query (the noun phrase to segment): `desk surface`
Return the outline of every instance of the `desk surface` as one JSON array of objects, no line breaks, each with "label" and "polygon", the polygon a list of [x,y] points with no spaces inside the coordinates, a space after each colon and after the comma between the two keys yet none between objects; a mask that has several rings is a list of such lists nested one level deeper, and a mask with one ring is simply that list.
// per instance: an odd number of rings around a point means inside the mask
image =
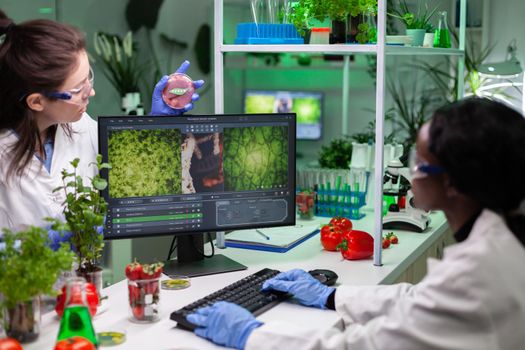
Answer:
[{"label": "desk surface", "polygon": [[[161,290],[160,298],[161,306],[161,321],[151,324],[135,324],[129,320],[129,310],[126,281],[122,281],[104,289],[103,294],[108,296],[106,311],[96,315],[94,321],[95,331],[126,331],[126,343],[112,348],[117,350],[126,349],[211,349],[220,348],[196,336],[192,333],[175,328],[175,323],[168,318],[171,312],[265,267],[276,269],[282,271],[298,267],[307,270],[322,268],[335,271],[339,276],[338,284],[361,285],[387,284],[395,281],[408,266],[440,237],[447,227],[443,213],[432,213],[430,227],[423,233],[415,233],[404,231],[395,231],[401,243],[383,251],[383,266],[373,266],[371,259],[356,261],[343,260],[340,253],[323,251],[318,236],[313,237],[286,253],[277,253],[234,248],[218,249],[217,253],[223,254],[247,266],[249,270],[192,278],[190,288],[183,290]],[[259,316],[260,321],[279,320],[288,321],[311,328],[330,327],[338,324],[339,318],[335,312],[304,307],[289,302],[285,302]],[[54,311],[42,316],[42,325],[40,337],[35,343],[26,345],[23,349],[53,349],[58,329],[59,321]],[[373,213],[367,212],[365,218],[353,222],[354,228],[370,232],[373,224]],[[328,218],[316,218],[319,223],[326,223]]]}]

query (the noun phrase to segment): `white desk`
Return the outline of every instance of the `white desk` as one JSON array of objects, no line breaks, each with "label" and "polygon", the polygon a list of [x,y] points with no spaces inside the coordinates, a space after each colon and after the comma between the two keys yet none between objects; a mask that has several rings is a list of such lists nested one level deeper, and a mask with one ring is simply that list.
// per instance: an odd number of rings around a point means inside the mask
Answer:
[{"label": "white desk", "polygon": [[[447,227],[443,214],[436,213],[431,215],[432,220],[431,225],[425,233],[415,233],[403,231],[394,231],[398,234],[400,243],[391,247],[383,252],[383,266],[379,267],[373,266],[371,259],[354,261],[343,260],[340,253],[323,251],[318,235],[313,237],[286,253],[278,253],[232,248],[215,250],[247,266],[248,270],[208,276],[192,278],[190,288],[177,291],[161,290],[160,298],[161,304],[161,320],[157,323],[142,325],[129,321],[128,291],[126,281],[122,281],[105,289],[104,294],[108,295],[108,310],[95,316],[94,323],[96,331],[126,331],[127,341],[123,344],[112,348],[117,350],[130,349],[212,349],[221,348],[196,336],[192,333],[175,328],[175,323],[168,318],[171,312],[265,267],[276,269],[282,271],[298,267],[308,270],[320,268],[334,270],[339,276],[338,284],[361,285],[385,284],[394,282],[412,262],[444,234]],[[293,322],[310,328],[329,327],[341,324],[335,311],[320,310],[300,306],[285,301],[258,317],[262,322],[276,319]],[[24,346],[25,350],[38,349],[53,349],[58,329],[59,322],[54,312],[42,316],[42,327],[39,339],[34,343]],[[365,218],[354,222],[354,228],[371,232],[373,215],[368,212]],[[320,223],[328,222],[328,218],[317,218]]]}]

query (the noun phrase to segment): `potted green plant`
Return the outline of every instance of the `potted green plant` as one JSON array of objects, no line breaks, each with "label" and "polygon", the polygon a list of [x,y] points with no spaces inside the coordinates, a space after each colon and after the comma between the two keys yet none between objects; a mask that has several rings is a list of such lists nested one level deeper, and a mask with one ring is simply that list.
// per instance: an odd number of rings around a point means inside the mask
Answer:
[{"label": "potted green plant", "polygon": [[[62,169],[62,178],[63,186],[57,187],[54,191],[64,191],[66,196],[64,212],[66,223],[62,225],[53,224],[53,229],[71,232],[70,242],[77,255],[77,274],[95,285],[99,294],[102,287],[102,268],[98,265],[104,245],[102,231],[108,204],[99,192],[107,187],[107,181],[101,177],[98,172],[91,180],[91,186],[84,185],[82,177],[77,174],[78,165],[80,160],[77,158],[70,162],[73,168],[73,172]],[[110,165],[102,162],[102,156],[98,154],[96,163],[89,164],[96,167],[99,172],[103,169],[111,169]]]},{"label": "potted green plant", "polygon": [[54,294],[53,286],[61,272],[70,269],[74,259],[74,254],[68,245],[64,243],[55,251],[51,248],[47,230],[39,227],[29,226],[26,230],[15,232],[5,229],[3,235],[4,245],[0,250],[0,294],[4,297],[0,298],[0,314],[4,314],[4,328],[8,336],[23,342],[33,341],[39,336],[40,316],[39,296],[45,294]]},{"label": "potted green plant", "polygon": [[132,33],[130,30],[123,39],[117,35],[100,32],[96,32],[94,36],[94,46],[96,54],[101,63],[102,70],[104,75],[115,88],[122,99],[122,108],[125,113],[135,110],[141,105],[140,90],[139,85],[144,73],[146,65],[141,65],[137,59],[137,45],[133,41]]},{"label": "potted green plant", "polygon": [[412,46],[422,46],[424,41],[424,37],[431,18],[432,18],[438,8],[436,7],[429,9],[428,4],[425,2],[424,8],[422,5],[423,1],[418,1],[418,7],[416,12],[411,11],[405,0],[402,0],[399,5],[399,8],[394,7],[392,11],[389,15],[399,19],[406,25],[406,34],[412,37]]}]

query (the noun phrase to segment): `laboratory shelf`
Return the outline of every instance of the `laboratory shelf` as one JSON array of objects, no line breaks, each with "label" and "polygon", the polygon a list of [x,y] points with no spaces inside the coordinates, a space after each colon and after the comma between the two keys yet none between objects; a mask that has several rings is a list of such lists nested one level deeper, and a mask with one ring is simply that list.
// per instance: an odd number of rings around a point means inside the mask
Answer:
[{"label": "laboratory shelf", "polygon": [[[386,45],[386,31],[387,1],[378,0],[377,17],[377,44],[296,45],[238,45],[224,44],[224,7],[224,0],[214,0],[214,51],[215,109],[215,113],[224,113],[224,57],[226,53],[234,52],[241,53],[319,53],[327,55],[344,55],[342,71],[343,84],[342,93],[343,104],[342,131],[348,130],[349,120],[349,114],[350,76],[349,72],[352,67],[350,63],[350,56],[354,54],[371,54],[377,57],[376,69],[375,128],[375,148],[374,171],[371,177],[374,189],[373,201],[374,205],[373,217],[374,225],[374,250],[373,265],[382,266],[382,233],[383,171],[384,167],[383,160],[385,97],[385,80],[386,56],[457,56],[457,77],[463,77],[465,66],[464,54],[465,44],[467,0],[459,0],[459,49],[412,47]],[[457,83],[458,98],[463,97],[464,82],[462,78],[458,78]],[[224,233],[218,233],[217,241],[224,239]]]},{"label": "laboratory shelf", "polygon": [[[220,52],[225,53],[231,52],[246,53],[319,53],[327,55],[340,55],[363,54],[376,54],[378,51],[378,45],[372,44],[343,44],[321,45],[310,45],[306,44],[300,45],[232,45],[224,44],[218,46]],[[464,55],[463,50],[457,49],[433,48],[396,46],[385,45],[385,54],[390,55],[435,55],[444,56],[448,55],[455,56],[460,56]]]}]

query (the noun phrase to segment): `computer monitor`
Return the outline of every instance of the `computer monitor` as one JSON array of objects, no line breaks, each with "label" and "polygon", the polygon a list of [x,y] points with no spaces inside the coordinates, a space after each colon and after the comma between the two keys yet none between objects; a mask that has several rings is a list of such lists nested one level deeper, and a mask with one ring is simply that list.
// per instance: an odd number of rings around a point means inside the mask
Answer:
[{"label": "computer monitor", "polygon": [[277,91],[255,90],[246,90],[244,94],[244,113],[283,113],[292,112],[297,114],[297,139],[302,140],[319,140],[322,136],[322,124],[323,94],[320,92],[298,91]]},{"label": "computer monitor", "polygon": [[203,275],[247,268],[221,255],[203,259],[203,233],[295,224],[295,152],[296,114],[226,115],[145,116],[141,117],[119,116],[98,117],[99,149],[104,161],[112,165],[111,170],[102,170],[102,176],[109,182],[102,194],[109,204],[104,232],[104,239],[112,239],[177,235],[177,260],[166,261],[165,270],[166,274]]}]

